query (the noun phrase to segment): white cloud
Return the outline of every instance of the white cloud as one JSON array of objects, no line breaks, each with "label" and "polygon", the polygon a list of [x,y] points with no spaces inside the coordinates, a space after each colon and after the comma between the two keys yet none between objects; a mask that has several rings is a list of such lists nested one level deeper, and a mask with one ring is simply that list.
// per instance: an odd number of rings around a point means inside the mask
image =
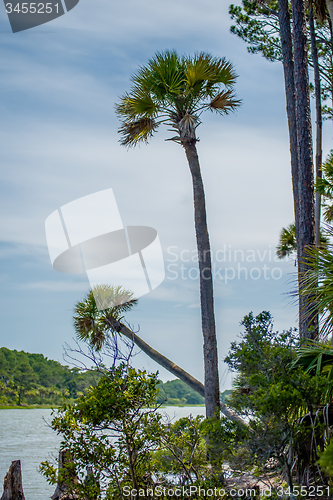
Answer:
[{"label": "white cloud", "polygon": [[57,281],[40,281],[38,282],[33,282],[21,284],[20,288],[24,290],[39,290],[49,292],[89,292],[89,282],[79,282]]}]

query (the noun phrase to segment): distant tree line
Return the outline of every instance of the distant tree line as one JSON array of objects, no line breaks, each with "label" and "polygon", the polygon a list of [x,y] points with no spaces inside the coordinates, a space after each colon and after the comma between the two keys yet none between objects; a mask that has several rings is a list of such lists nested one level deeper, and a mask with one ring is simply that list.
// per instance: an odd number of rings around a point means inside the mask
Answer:
[{"label": "distant tree line", "polygon": [[95,385],[99,379],[99,375],[90,371],[82,372],[77,368],[71,368],[62,365],[58,362],[49,359],[41,354],[33,354],[22,351],[12,350],[2,347],[0,350],[0,405],[5,406],[18,405],[16,406],[39,405],[55,405],[62,404],[64,399],[72,401],[83,394],[91,385]]},{"label": "distant tree line", "polygon": [[[101,376],[95,371],[80,371],[77,367],[70,368],[46,357],[41,354],[33,354],[22,351],[12,350],[2,347],[0,351],[0,406],[61,405],[65,400],[72,403],[79,397],[85,394],[90,386],[95,386]],[[191,405],[204,404],[204,398],[181,380],[177,379],[163,383],[159,380],[157,402],[169,405]],[[222,396],[226,393],[230,391],[225,391]]]}]

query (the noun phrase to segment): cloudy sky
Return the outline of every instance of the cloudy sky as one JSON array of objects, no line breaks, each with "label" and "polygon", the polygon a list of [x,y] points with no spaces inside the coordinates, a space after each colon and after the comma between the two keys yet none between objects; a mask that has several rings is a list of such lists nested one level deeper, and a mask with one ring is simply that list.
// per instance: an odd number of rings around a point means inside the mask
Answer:
[{"label": "cloudy sky", "polygon": [[[163,283],[151,293],[141,298],[137,307],[127,318],[133,327],[150,344],[202,381],[203,371],[198,282],[196,278],[196,263],[187,260],[195,250],[191,180],[184,152],[179,145],[164,141],[171,135],[162,127],[150,144],[128,151],[119,145],[114,105],[120,95],[129,88],[130,76],[157,51],[173,48],[184,55],[204,51],[216,56],[223,56],[232,62],[238,75],[236,91],[243,104],[234,115],[222,117],[207,113],[198,131],[198,147],[206,193],[208,221],[215,268],[215,300],[221,387],[226,388],[231,384],[223,360],[231,343],[242,330],[239,323],[247,312],[271,311],[277,329],[286,329],[297,324],[297,309],[288,295],[295,270],[293,263],[274,260],[279,231],[293,220],[289,151],[281,63],[269,63],[260,56],[248,54],[244,43],[229,32],[228,2],[189,0],[152,0],[112,2],[104,0],[80,0],[79,4],[67,14],[45,25],[13,34],[3,4],[0,17],[1,68],[1,170],[0,194],[1,322],[0,346],[39,353],[63,362],[63,344],[73,342],[72,314],[74,305],[89,289],[86,275],[61,274],[52,269],[46,244],[44,224],[48,215],[62,205],[81,197],[108,188],[113,189],[124,224],[151,226],[158,231],[164,254],[166,277]],[[135,358],[136,365],[155,371],[159,368],[142,353]],[[325,124],[324,154],[328,152],[332,139],[332,126]],[[164,381],[172,377],[161,368],[160,375]]]}]

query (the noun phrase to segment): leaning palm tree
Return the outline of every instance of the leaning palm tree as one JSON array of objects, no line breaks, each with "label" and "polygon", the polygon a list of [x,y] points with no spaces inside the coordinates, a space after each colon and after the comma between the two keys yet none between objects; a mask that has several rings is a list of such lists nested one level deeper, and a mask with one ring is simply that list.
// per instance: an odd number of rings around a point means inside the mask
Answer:
[{"label": "leaning palm tree", "polygon": [[207,224],[204,189],[196,146],[198,140],[196,131],[201,122],[201,115],[206,109],[224,115],[235,109],[240,103],[234,96],[233,91],[236,75],[231,64],[223,58],[215,58],[208,54],[201,53],[193,57],[178,56],[175,51],[167,51],[163,53],[158,53],[132,77],[132,86],[129,92],[123,95],[116,107],[117,113],[122,122],[120,131],[122,145],[130,147],[149,140],[161,124],[167,124],[176,135],[168,139],[178,143],[184,148],[191,174],[193,186],[195,226],[200,274],[200,290],[202,329],[204,341],[204,376],[206,415],[211,418],[220,410],[218,364],[213,297],[213,284],[211,268],[210,245]]},{"label": "leaning palm tree", "polygon": [[[148,344],[134,332],[124,324],[123,315],[134,307],[138,303],[131,292],[120,287],[114,287],[107,285],[100,285],[91,290],[84,298],[76,303],[74,310],[73,322],[77,337],[80,341],[84,341],[95,351],[99,351],[108,346],[109,341],[112,334],[118,334],[122,337],[124,337],[134,344],[153,360],[172,374],[184,382],[190,387],[203,396],[205,395],[205,386],[191,375]],[[239,422],[245,426],[249,425],[231,409],[227,407],[225,403],[221,400],[221,410],[224,415],[231,420]],[[102,308],[98,307],[104,300],[107,307]],[[108,307],[111,302],[113,307]]]}]

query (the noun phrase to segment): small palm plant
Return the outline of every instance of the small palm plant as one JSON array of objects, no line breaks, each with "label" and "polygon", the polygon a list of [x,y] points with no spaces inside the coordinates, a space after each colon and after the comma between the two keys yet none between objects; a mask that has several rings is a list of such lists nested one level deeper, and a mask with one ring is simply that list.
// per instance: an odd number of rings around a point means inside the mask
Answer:
[{"label": "small palm plant", "polygon": [[[305,297],[312,297],[308,304],[308,313],[309,315],[318,313],[320,318],[320,329],[319,331],[321,338],[326,339],[328,336],[333,334],[333,245],[327,242],[326,245],[321,247],[311,247],[307,249],[306,259],[307,267],[307,271],[302,273],[299,278],[301,282],[301,293]],[[333,228],[326,226],[325,230],[327,235],[333,237]]]},{"label": "small palm plant", "polygon": [[[297,250],[296,231],[296,226],[294,222],[285,228],[283,227],[280,233],[278,246],[276,248],[276,254],[279,259],[283,259],[285,257],[295,256],[295,266],[296,264],[296,254]],[[324,231],[320,229],[320,248],[327,248],[329,240]]]},{"label": "small palm plant", "polygon": [[331,150],[326,160],[322,165],[322,178],[317,178],[315,187],[317,193],[321,194],[325,198],[324,211],[324,217],[326,222],[331,223],[333,219],[333,150]]}]

